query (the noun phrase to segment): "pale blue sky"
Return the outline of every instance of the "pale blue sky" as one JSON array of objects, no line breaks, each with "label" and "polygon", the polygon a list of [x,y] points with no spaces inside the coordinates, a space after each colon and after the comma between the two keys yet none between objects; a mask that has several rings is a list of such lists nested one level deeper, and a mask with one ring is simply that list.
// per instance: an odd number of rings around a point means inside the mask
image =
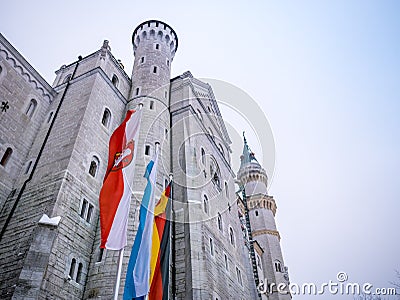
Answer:
[{"label": "pale blue sky", "polygon": [[[125,63],[127,74],[131,73],[133,58],[131,35],[136,25],[147,19],[160,19],[171,25],[179,36],[179,47],[173,64],[172,77],[189,69],[196,77],[216,78],[232,83],[247,92],[260,106],[268,118],[276,142],[276,169],[270,190],[278,205],[277,221],[282,237],[283,253],[290,272],[291,281],[297,283],[335,280],[337,272],[346,271],[351,282],[370,282],[379,287],[389,287],[388,282],[395,278],[394,269],[400,270],[399,202],[400,182],[398,171],[400,167],[400,98],[400,1],[212,1],[206,0],[193,2],[185,1],[63,1],[6,1],[1,7],[0,30],[37,70],[52,84],[55,69],[75,60],[78,55],[86,55],[98,49],[104,39],[109,39],[113,54]],[[325,294],[321,299],[348,299],[344,296],[329,297]],[[296,296],[295,299],[310,299],[310,296]]]}]

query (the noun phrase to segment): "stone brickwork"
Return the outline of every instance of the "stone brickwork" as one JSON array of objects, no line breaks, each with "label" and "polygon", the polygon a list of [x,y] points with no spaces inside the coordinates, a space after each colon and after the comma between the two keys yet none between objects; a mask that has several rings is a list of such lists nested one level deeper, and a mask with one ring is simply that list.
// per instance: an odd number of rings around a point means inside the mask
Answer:
[{"label": "stone brickwork", "polygon": [[[230,166],[229,147],[229,137],[225,136],[225,129],[219,121],[220,117],[216,109],[217,105],[208,85],[192,77],[190,72],[172,80],[171,93],[172,141],[177,141],[172,144],[172,162],[174,178],[174,209],[181,212],[181,216],[178,221],[185,224],[179,224],[176,239],[176,252],[177,299],[246,299],[249,294],[249,279],[246,272],[245,266],[248,262],[244,257],[244,244],[241,235],[239,220],[237,216],[238,210],[235,200],[234,174]],[[240,273],[240,278],[237,277],[237,268]],[[230,231],[232,231],[232,244],[230,238]]]},{"label": "stone brickwork", "polygon": [[[171,65],[178,46],[178,38],[173,29],[162,21],[145,21],[134,30],[132,37],[134,63],[131,78],[127,75],[121,62],[112,55],[109,42],[105,41],[97,51],[58,69],[52,88],[0,34],[0,101],[7,101],[10,107],[6,112],[1,112],[0,160],[11,147],[12,152],[0,167],[0,299],[112,299],[119,251],[100,250],[99,195],[108,160],[108,142],[112,133],[124,118],[128,109],[142,109],[142,121],[136,147],[135,174],[132,186],[132,198],[128,223],[128,244],[123,256],[121,284],[118,296],[122,297],[126,270],[137,227],[140,203],[146,183],[143,175],[147,164],[159,149],[159,159],[155,195],[158,199],[167,184],[170,174],[174,174],[173,197],[173,214],[174,218],[170,281],[170,299],[256,299],[256,289],[250,267],[249,254],[242,233],[235,190],[235,174],[231,168],[230,141],[211,86],[195,78],[189,71],[171,80]],[[282,280],[274,272],[271,258],[280,259],[283,266],[278,237],[261,232],[259,241],[265,276],[274,280]],[[262,222],[252,216],[255,230],[276,230],[271,200],[261,214]],[[39,222],[44,213],[59,220],[56,225]]]}]

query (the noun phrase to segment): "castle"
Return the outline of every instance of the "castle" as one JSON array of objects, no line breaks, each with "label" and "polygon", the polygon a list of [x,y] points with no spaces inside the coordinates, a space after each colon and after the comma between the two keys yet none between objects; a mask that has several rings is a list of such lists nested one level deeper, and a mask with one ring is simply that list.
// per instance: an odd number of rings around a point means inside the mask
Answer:
[{"label": "castle", "polygon": [[[133,32],[134,67],[130,77],[121,62],[112,55],[108,40],[104,42],[99,50],[59,69],[53,84],[49,85],[4,37],[0,34],[0,125],[0,299],[112,299],[119,252],[99,249],[100,235],[98,198],[107,163],[109,138],[113,131],[122,121],[127,110],[143,106],[137,153],[128,228],[128,250],[132,246],[138,222],[139,206],[146,182],[143,176],[146,165],[152,157],[157,143],[160,149],[156,188],[156,199],[161,194],[173,173],[173,216],[169,299],[257,299],[284,300],[291,299],[290,293],[277,292],[278,284],[288,284],[289,279],[281,252],[280,237],[275,224],[276,203],[267,192],[267,175],[244,140],[244,145],[240,169],[236,176],[231,167],[231,142],[211,86],[193,77],[190,71],[171,79],[171,66],[178,47],[178,38],[174,30],[162,21],[151,20],[141,23]],[[119,294],[122,295],[129,252],[125,250]],[[270,294],[259,293],[256,286],[272,284]]]}]

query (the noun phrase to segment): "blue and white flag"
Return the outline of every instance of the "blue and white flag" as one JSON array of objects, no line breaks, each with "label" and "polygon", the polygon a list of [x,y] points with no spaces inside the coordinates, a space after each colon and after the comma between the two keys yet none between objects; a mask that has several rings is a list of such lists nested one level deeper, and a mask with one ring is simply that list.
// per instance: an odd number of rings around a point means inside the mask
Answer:
[{"label": "blue and white flag", "polygon": [[142,299],[149,293],[150,287],[150,263],[152,243],[152,236],[154,217],[154,210],[155,202],[154,193],[156,180],[158,157],[158,151],[156,151],[154,158],[148,163],[144,177],[147,179],[147,183],[142,200],[140,210],[139,226],[136,235],[132,249],[127,270],[123,300]]}]

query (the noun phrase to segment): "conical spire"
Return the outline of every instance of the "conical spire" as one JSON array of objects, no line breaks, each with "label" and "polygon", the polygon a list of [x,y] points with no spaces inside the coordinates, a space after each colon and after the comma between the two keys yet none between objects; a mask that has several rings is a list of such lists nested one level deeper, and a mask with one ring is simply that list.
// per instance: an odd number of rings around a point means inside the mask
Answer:
[{"label": "conical spire", "polygon": [[245,138],[245,133],[243,132],[244,145],[243,150],[241,157],[241,164],[240,168],[244,167],[245,165],[250,163],[253,162],[257,163],[259,166],[259,163],[255,157],[255,155],[251,150],[247,143],[246,136]]}]

